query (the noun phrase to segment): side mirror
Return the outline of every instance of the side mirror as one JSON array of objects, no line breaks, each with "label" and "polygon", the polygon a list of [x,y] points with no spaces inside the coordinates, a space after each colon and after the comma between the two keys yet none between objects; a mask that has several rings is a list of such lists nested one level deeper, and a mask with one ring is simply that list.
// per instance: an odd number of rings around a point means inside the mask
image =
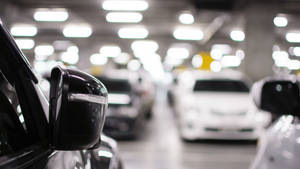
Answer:
[{"label": "side mirror", "polygon": [[263,83],[260,82],[262,87],[260,93],[261,93],[260,98],[257,98],[254,100],[258,108],[272,113],[278,115],[295,115],[298,113],[300,100],[299,88],[299,84],[297,82],[293,82],[289,80],[270,80]]},{"label": "side mirror", "polygon": [[51,144],[54,149],[61,150],[76,150],[89,149],[99,144],[101,134],[105,119],[105,115],[108,103],[107,91],[104,85],[98,80],[92,76],[82,72],[75,70],[58,67],[55,67],[51,73],[50,103],[50,114],[49,118],[51,138]]}]

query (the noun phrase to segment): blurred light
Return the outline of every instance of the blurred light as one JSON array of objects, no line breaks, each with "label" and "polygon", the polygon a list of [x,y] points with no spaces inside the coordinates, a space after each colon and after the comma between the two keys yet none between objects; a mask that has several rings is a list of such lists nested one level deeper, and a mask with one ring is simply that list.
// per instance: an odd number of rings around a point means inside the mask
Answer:
[{"label": "blurred light", "polygon": [[178,40],[202,40],[204,35],[202,31],[200,29],[194,28],[185,28],[181,27],[183,28],[177,28],[173,33],[174,38]]},{"label": "blurred light", "polygon": [[273,51],[272,56],[272,58],[276,61],[277,60],[288,59],[289,57],[288,53],[285,51]]},{"label": "blurred light", "polygon": [[69,46],[67,49],[68,52],[75,53],[79,53],[79,50],[77,46]]},{"label": "blurred light", "polygon": [[212,49],[210,53],[211,57],[216,60],[220,60],[223,56],[223,52],[219,49]]},{"label": "blurred light", "polygon": [[147,37],[148,37],[149,33],[147,29],[146,28],[138,27],[126,27],[128,28],[123,28],[119,29],[118,34],[119,37],[123,39],[143,39]]},{"label": "blurred light", "polygon": [[236,51],[236,56],[240,58],[240,60],[243,60],[245,58],[245,54],[243,50],[239,49]]},{"label": "blurred light", "polygon": [[281,67],[288,67],[289,61],[290,61],[288,53],[285,51],[273,51],[272,57],[274,61],[276,66]]},{"label": "blurred light", "polygon": [[30,39],[15,39],[16,42],[19,48],[24,50],[28,50],[33,48],[35,44],[34,40]]},{"label": "blurred light", "polygon": [[299,70],[300,68],[300,61],[296,60],[289,60],[287,67],[288,69],[293,70]]},{"label": "blurred light", "polygon": [[74,65],[74,64],[78,63],[79,59],[79,54],[78,56],[79,50],[77,46],[71,46],[67,48],[67,51],[62,53],[61,58],[62,61],[68,64]]},{"label": "blurred light", "polygon": [[68,25],[70,26],[66,26],[63,30],[63,34],[65,37],[76,38],[85,38],[91,36],[92,32],[92,30],[90,26],[86,25]]},{"label": "blurred light", "polygon": [[143,17],[144,16],[140,13],[134,12],[111,12],[106,15],[106,20],[107,22],[118,23],[137,23],[142,21]]},{"label": "blurred light", "polygon": [[223,55],[228,54],[230,54],[232,50],[231,46],[227,44],[216,44],[212,45],[212,46],[210,54],[212,58],[216,60],[220,60],[223,56]]},{"label": "blurred light", "polygon": [[179,21],[183,24],[193,24],[194,22],[194,18],[192,14],[188,13],[184,13],[179,16]]},{"label": "blurred light", "polygon": [[214,44],[213,46],[212,44],[212,49],[217,49],[221,50],[223,54],[227,54],[231,53],[232,49],[230,45],[226,44]]},{"label": "blurred light", "polygon": [[168,65],[174,66],[178,66],[184,63],[184,59],[178,59],[174,58],[166,57],[165,63]]},{"label": "blurred light", "polygon": [[50,70],[47,69],[49,69],[48,66],[47,62],[43,61],[34,61],[33,66],[35,70],[37,73],[42,74]]},{"label": "blurred light", "polygon": [[46,60],[48,56],[52,55],[54,53],[54,49],[52,45],[38,45],[40,46],[36,46],[34,50],[35,55],[35,59],[38,60]]},{"label": "blurred light", "polygon": [[246,40],[245,39],[245,33],[243,31],[237,30],[233,30],[232,32],[231,30],[230,36],[233,41],[238,41],[238,42]]},{"label": "blurred light", "polygon": [[272,50],[275,51],[279,51],[280,49],[281,48],[277,45],[273,45]]},{"label": "blurred light", "polygon": [[298,57],[300,57],[300,47],[293,47],[293,54]]},{"label": "blurred light", "polygon": [[104,10],[108,10],[125,11],[143,11],[147,10],[149,6],[148,2],[147,2],[143,0],[107,0],[103,2],[102,7]]},{"label": "blurred light", "polygon": [[108,103],[111,104],[129,104],[131,100],[129,96],[130,95],[125,94],[109,93],[108,96]]},{"label": "blurred light", "polygon": [[213,72],[217,72],[221,71],[222,67],[221,63],[218,61],[213,61],[212,63],[211,61],[210,68]]},{"label": "blurred light", "polygon": [[286,39],[288,42],[295,43],[300,43],[300,32],[288,32],[286,35]]},{"label": "blurred light", "polygon": [[71,45],[73,44],[69,41],[65,40],[56,40],[58,41],[54,41],[53,44],[54,48],[57,50],[67,50],[67,48]]},{"label": "blurred light", "polygon": [[64,62],[72,65],[78,63],[79,59],[79,57],[78,53],[68,52],[63,52],[61,56],[61,60]]},{"label": "blurred light", "polygon": [[192,62],[193,67],[197,68],[201,67],[203,63],[203,59],[201,55],[195,55],[194,57],[193,55]]},{"label": "blurred light", "polygon": [[167,57],[174,59],[185,59],[189,57],[189,50],[187,48],[181,47],[172,47],[168,49],[167,53]]},{"label": "blurred light", "polygon": [[106,56],[96,53],[97,54],[94,54],[90,56],[90,60],[91,64],[96,65],[104,65],[106,64],[108,60]]},{"label": "blurred light", "polygon": [[276,16],[273,20],[274,25],[278,27],[286,27],[288,24],[288,19],[286,17],[280,16]]},{"label": "blurred light", "polygon": [[123,65],[127,64],[130,58],[130,55],[127,53],[122,53],[120,54],[116,57],[114,59],[115,62],[119,64],[123,64]]},{"label": "blurred light", "polygon": [[162,80],[162,79],[164,75],[164,70],[161,61],[161,56],[156,53],[147,53],[142,57],[140,58],[144,68],[146,70],[150,73],[155,80]]},{"label": "blurred light", "polygon": [[53,22],[62,22],[67,20],[69,16],[69,15],[66,9],[62,8],[55,8],[53,9],[39,9],[34,13],[34,17],[33,15],[35,21]]},{"label": "blurred light", "polygon": [[127,68],[132,71],[136,71],[140,69],[141,65],[139,61],[135,59],[133,60],[132,60],[128,63]]},{"label": "blurred light", "polygon": [[111,152],[103,150],[99,150],[98,152],[98,156],[101,157],[105,157],[110,159],[114,156],[113,155]]},{"label": "blurred light", "polygon": [[159,46],[157,42],[150,40],[136,40],[138,41],[134,41],[131,45],[132,50],[136,52],[137,51],[139,51],[143,53],[150,52],[154,53],[158,50]]},{"label": "blurred light", "polygon": [[99,53],[105,55],[107,57],[116,57],[121,54],[121,48],[118,46],[112,45],[108,45],[106,46],[102,46],[99,51]]},{"label": "blurred light", "polygon": [[227,55],[225,56],[221,59],[221,63],[222,67],[238,67],[241,63],[241,61],[239,57],[232,55]]},{"label": "blurred light", "polygon": [[10,29],[12,35],[15,36],[23,36],[32,37],[36,35],[38,30],[36,29],[38,28],[32,25],[14,25],[11,29],[11,31]]}]

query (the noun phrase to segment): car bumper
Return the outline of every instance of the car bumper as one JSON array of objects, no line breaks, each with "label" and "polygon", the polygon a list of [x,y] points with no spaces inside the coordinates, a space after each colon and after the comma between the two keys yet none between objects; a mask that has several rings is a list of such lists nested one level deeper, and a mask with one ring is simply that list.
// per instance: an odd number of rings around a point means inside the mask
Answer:
[{"label": "car bumper", "polygon": [[180,127],[180,133],[182,138],[187,140],[208,139],[234,140],[255,140],[265,132],[265,127],[267,124],[262,123],[258,123],[254,121],[244,120],[239,119],[225,120],[220,119],[218,120],[210,121],[210,122],[202,120],[197,121],[193,120],[190,121],[186,120],[181,122]]},{"label": "car bumper", "polygon": [[132,118],[124,117],[116,117],[110,116],[112,117],[107,117],[104,125],[103,132],[107,135],[111,137],[119,139],[120,138],[130,138],[135,136],[136,130],[135,132],[135,127],[136,119]]}]

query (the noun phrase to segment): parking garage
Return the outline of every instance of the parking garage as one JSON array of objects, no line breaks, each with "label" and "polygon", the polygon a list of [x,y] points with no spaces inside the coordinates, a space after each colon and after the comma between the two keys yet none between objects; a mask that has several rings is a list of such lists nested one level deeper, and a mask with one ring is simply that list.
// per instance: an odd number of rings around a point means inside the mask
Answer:
[{"label": "parking garage", "polygon": [[300,69],[300,29],[298,21],[300,5],[299,0],[103,0],[0,0],[0,8],[1,28],[0,49],[2,59],[0,59],[0,158],[0,168],[70,168],[139,169],[219,169],[223,168],[238,169],[299,169],[297,158],[300,140],[298,118],[300,99],[300,90],[298,74]]}]

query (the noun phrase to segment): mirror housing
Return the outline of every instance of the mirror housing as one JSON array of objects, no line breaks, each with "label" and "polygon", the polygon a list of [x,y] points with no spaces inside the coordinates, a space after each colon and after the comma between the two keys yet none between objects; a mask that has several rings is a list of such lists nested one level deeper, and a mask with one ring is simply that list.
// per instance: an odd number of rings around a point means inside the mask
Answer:
[{"label": "mirror housing", "polygon": [[99,80],[88,74],[75,70],[59,67],[52,68],[51,77],[49,121],[50,125],[51,145],[55,150],[77,150],[90,149],[99,144],[101,134],[105,120],[105,115],[108,103],[107,91],[104,85]]},{"label": "mirror housing", "polygon": [[263,110],[268,111],[278,116],[279,115],[297,115],[297,114],[299,110],[300,96],[299,89],[299,84],[297,81],[287,80],[268,80],[266,81],[262,81],[255,84],[257,88],[256,92],[256,94],[260,96],[254,96],[254,101],[257,107]]}]

